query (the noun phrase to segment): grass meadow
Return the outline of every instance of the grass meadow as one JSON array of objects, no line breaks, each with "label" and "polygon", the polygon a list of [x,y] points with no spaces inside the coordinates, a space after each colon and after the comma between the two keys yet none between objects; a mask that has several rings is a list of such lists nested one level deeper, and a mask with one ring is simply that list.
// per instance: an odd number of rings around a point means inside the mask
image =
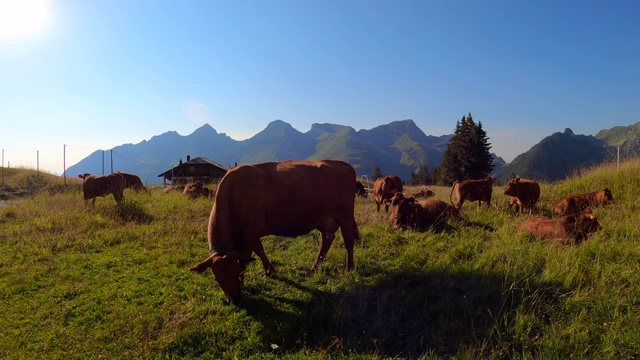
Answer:
[{"label": "grass meadow", "polygon": [[[507,198],[496,185],[491,208],[466,202],[463,207],[464,224],[455,222],[436,231],[397,231],[388,226],[387,213],[376,213],[372,198],[356,200],[356,217],[362,237],[354,249],[356,271],[344,272],[346,256],[340,234],[320,269],[313,274],[308,271],[319,249],[318,231],[297,238],[263,237],[266,252],[276,268],[276,278],[265,278],[259,261],[248,265],[243,300],[237,305],[228,305],[210,273],[196,276],[187,269],[208,256],[206,227],[213,200],[187,198],[178,193],[164,194],[157,188],[138,193],[126,189],[124,205],[117,207],[112,196],[97,199],[95,209],[86,208],[76,182],[67,192],[40,192],[0,206],[0,358],[15,359],[474,359],[628,359],[640,357],[640,212],[637,196],[640,185],[640,159],[617,165],[604,165],[584,170],[561,182],[541,185],[540,214],[550,215],[552,203],[565,195],[610,188],[617,204],[595,209],[603,229],[581,244],[564,247],[516,232],[520,219],[507,209]],[[450,188],[435,186],[436,197],[448,202]]]}]

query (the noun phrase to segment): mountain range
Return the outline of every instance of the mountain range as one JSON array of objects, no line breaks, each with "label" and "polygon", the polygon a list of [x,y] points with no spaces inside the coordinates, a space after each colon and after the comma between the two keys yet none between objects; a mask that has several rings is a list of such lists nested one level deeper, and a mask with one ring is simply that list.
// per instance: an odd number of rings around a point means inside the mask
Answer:
[{"label": "mountain range", "polygon": [[[138,174],[146,184],[158,184],[163,181],[158,175],[176,165],[188,155],[192,157],[205,157],[226,166],[293,159],[338,159],[346,161],[353,165],[358,175],[372,176],[377,165],[383,174],[395,174],[408,181],[413,173],[424,164],[429,170],[439,165],[452,135],[433,136],[427,135],[410,120],[396,121],[367,130],[356,130],[348,126],[333,124],[313,124],[308,132],[302,133],[284,121],[276,120],[268,124],[267,128],[248,139],[239,141],[217,131],[207,123],[184,137],[173,130],[136,144],[124,144],[106,152],[97,151],[67,169],[67,175],[89,173],[99,175],[113,171],[120,171]],[[575,134],[569,129],[550,135],[508,164],[494,153],[494,175],[503,183],[510,175],[547,181],[560,180],[573,173],[575,169],[600,163],[613,158],[618,147],[624,156],[636,156],[640,154],[640,123],[629,126],[619,126],[601,131],[595,136]]]}]

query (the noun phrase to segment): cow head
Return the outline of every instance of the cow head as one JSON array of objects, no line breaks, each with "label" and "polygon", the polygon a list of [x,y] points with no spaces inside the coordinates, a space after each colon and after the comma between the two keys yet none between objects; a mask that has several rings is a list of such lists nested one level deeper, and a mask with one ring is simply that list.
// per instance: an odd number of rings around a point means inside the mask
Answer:
[{"label": "cow head", "polygon": [[391,203],[393,210],[390,216],[390,220],[391,224],[394,228],[400,228],[405,229],[408,225],[409,221],[409,217],[412,213],[410,204],[415,204],[415,198],[411,197],[406,199],[401,192],[396,192],[391,199]]},{"label": "cow head", "polygon": [[518,186],[520,182],[520,178],[513,178],[509,180],[509,181],[505,186],[503,193],[503,194],[511,196],[518,196]]},{"label": "cow head", "polygon": [[83,174],[79,174],[78,177],[82,179],[84,180],[82,181],[86,181],[89,177],[93,176],[91,174],[87,173]]},{"label": "cow head", "polygon": [[603,197],[601,200],[602,205],[607,205],[615,203],[611,192],[610,189],[606,188],[602,191],[602,195]]},{"label": "cow head", "polygon": [[576,215],[575,213],[577,230],[585,236],[588,234],[598,231],[602,229],[601,225],[600,225],[596,215],[589,206],[583,210]]},{"label": "cow head", "polygon": [[226,254],[214,254],[202,262],[190,268],[190,270],[200,274],[210,268],[216,281],[219,285],[223,292],[227,302],[236,303],[241,297],[241,290],[243,285],[244,275],[244,271],[247,263],[256,260],[252,258],[245,258],[239,251],[232,251]]}]

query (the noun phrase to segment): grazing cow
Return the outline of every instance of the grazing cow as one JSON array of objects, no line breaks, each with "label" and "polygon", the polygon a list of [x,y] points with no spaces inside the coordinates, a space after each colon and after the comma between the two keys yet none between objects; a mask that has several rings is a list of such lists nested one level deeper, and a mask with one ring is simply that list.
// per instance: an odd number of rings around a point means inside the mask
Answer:
[{"label": "grazing cow", "polygon": [[368,194],[362,183],[360,181],[356,181],[356,195],[361,197],[366,198]]},{"label": "grazing cow", "polygon": [[[481,204],[484,200],[490,207],[492,193],[492,189],[495,179],[491,177],[486,177],[482,179],[455,181],[452,186],[450,194],[450,203],[460,210],[465,200],[478,202],[478,209],[480,209]],[[453,204],[452,197],[454,190],[458,199],[456,204]]]},{"label": "grazing cow", "polygon": [[601,230],[596,214],[588,207],[585,209],[572,215],[567,215],[552,219],[544,217],[538,217],[530,218],[521,223],[517,228],[518,231],[525,231],[541,238],[550,239],[562,245],[568,245],[575,242],[576,243],[586,239],[589,234]]},{"label": "grazing cow", "polygon": [[183,194],[192,198],[196,198],[201,196],[203,197],[207,197],[207,199],[210,195],[210,190],[203,185],[202,181],[198,180],[197,179],[194,183],[186,184],[183,190]]},{"label": "grazing cow", "polygon": [[603,190],[597,191],[589,193],[569,195],[561,199],[553,205],[553,209],[556,213],[565,214],[572,214],[580,211],[587,207],[591,207],[604,206],[615,203],[611,192],[607,187]]},{"label": "grazing cow", "polygon": [[388,175],[388,176],[379,178],[375,181],[374,185],[373,192],[374,199],[376,203],[376,209],[378,213],[380,210],[380,205],[384,203],[385,207],[385,212],[388,212],[391,199],[396,192],[403,192],[403,185],[402,181],[398,176],[394,175]]},{"label": "grazing cow", "polygon": [[133,189],[137,191],[146,190],[139,176],[138,176],[134,174],[124,173],[119,171],[115,174],[117,174],[123,177],[125,181],[125,188],[129,188]]},{"label": "grazing cow", "polygon": [[354,241],[360,238],[354,216],[355,196],[355,170],[348,163],[335,160],[318,161],[295,161],[273,162],[239,166],[229,170],[220,182],[208,223],[208,240],[210,257],[189,269],[199,274],[210,268],[229,302],[236,302],[240,297],[246,265],[253,259],[250,255],[254,252],[260,257],[266,276],[273,276],[273,267],[266,255],[260,238],[267,235],[294,237],[306,234],[317,228],[321,234],[320,250],[311,268],[313,272],[324,259],[335,237],[336,231],[340,228],[347,253],[346,270],[354,269],[353,254]]},{"label": "grazing cow", "polygon": [[405,198],[402,193],[396,193],[393,197],[391,201],[393,209],[390,219],[391,225],[397,229],[407,229],[405,228],[423,229],[436,226],[453,218],[461,220],[460,212],[454,207],[441,200],[424,200],[416,201],[413,197]]},{"label": "grazing cow", "polygon": [[[523,208],[529,208],[529,214],[532,215],[536,204],[538,202],[540,195],[540,188],[538,183],[532,180],[517,178],[511,178],[504,188],[503,194],[517,198],[516,202],[519,207],[519,215],[523,215]],[[510,204],[512,199],[510,197]]]},{"label": "grazing cow", "polygon": [[83,179],[83,185],[82,187],[84,196],[85,204],[88,204],[88,200],[92,200],[92,206],[95,206],[95,198],[98,196],[106,196],[112,193],[116,202],[119,204],[123,201],[123,193],[125,186],[125,179],[120,175],[116,173],[103,176],[96,176],[86,173],[78,175],[78,177]]}]

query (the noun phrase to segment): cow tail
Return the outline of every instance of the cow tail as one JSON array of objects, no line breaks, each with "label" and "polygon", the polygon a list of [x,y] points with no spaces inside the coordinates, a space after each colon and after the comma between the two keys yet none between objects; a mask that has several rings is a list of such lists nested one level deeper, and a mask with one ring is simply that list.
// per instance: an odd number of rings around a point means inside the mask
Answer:
[{"label": "cow tail", "polygon": [[356,241],[361,239],[357,224],[354,217],[353,224],[354,240],[356,240]]},{"label": "cow tail", "polygon": [[452,187],[449,198],[450,200],[450,204],[453,206],[455,206],[452,201],[452,195],[454,190],[458,183],[459,182],[455,181],[452,186]]}]

